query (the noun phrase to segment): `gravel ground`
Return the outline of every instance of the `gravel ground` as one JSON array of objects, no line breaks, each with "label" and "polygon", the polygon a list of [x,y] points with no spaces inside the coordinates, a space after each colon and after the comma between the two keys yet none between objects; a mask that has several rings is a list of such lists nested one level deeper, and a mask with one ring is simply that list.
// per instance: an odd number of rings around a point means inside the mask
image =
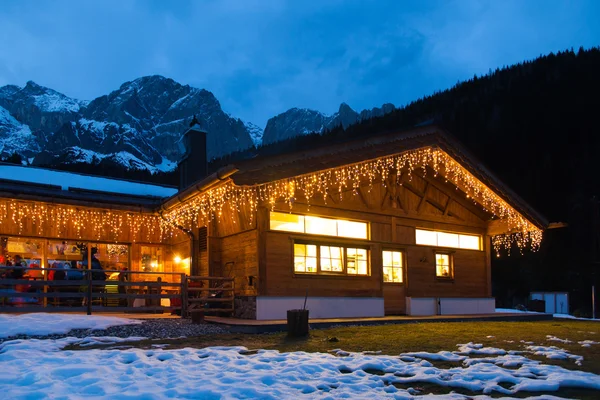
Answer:
[{"label": "gravel ground", "polygon": [[187,319],[150,319],[143,320],[143,324],[114,326],[103,330],[85,329],[75,329],[65,334],[37,335],[21,335],[5,338],[0,338],[0,343],[10,340],[21,339],[58,339],[68,337],[84,338],[90,336],[112,336],[126,338],[131,336],[144,337],[153,339],[177,338],[182,336],[191,337],[205,335],[230,333],[228,330],[218,325],[210,324],[192,324],[191,320]]}]

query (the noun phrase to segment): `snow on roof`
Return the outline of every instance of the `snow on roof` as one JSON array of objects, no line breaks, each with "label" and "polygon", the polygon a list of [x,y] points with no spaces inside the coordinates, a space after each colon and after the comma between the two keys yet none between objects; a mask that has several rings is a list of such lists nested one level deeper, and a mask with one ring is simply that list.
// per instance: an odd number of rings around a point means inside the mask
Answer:
[{"label": "snow on roof", "polygon": [[60,186],[64,190],[71,188],[140,196],[165,197],[170,197],[178,191],[176,188],[144,183],[80,174],[77,173],[14,165],[0,165],[0,178],[17,181],[39,184],[43,184]]}]

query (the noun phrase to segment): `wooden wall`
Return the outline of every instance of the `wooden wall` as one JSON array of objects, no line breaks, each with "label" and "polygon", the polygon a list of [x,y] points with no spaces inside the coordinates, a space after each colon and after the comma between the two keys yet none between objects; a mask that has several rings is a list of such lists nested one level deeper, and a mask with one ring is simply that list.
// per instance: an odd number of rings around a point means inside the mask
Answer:
[{"label": "wooden wall", "polygon": [[[314,198],[309,202],[301,198],[297,198],[291,211],[295,213],[368,221],[370,225],[370,240],[362,241],[322,236],[270,231],[268,226],[269,210],[264,207],[258,214],[260,276],[262,284],[259,294],[271,296],[303,296],[308,288],[310,296],[386,297],[386,313],[403,313],[405,309],[405,297],[485,297],[491,295],[489,248],[490,244],[486,229],[491,216],[459,191],[437,178],[413,176],[411,180],[385,187],[379,183],[371,187],[363,186],[354,193],[350,189],[340,193],[333,193],[325,200]],[[298,239],[327,243],[360,243],[370,246],[371,275],[367,277],[351,277],[293,274],[293,242]],[[421,228],[483,235],[483,251],[441,248],[437,249],[453,252],[454,260],[454,279],[450,281],[435,278],[435,247],[415,245],[415,230]],[[383,283],[381,253],[383,249],[402,250],[406,256],[404,282],[400,284]],[[284,201],[275,205],[275,211],[289,212],[289,206]]]},{"label": "wooden wall", "polygon": [[236,295],[243,296],[256,296],[258,287],[261,283],[258,271],[258,233],[256,229],[252,229],[220,238],[216,237],[210,238],[211,242],[211,253],[213,269],[213,276],[234,277],[235,281]]}]

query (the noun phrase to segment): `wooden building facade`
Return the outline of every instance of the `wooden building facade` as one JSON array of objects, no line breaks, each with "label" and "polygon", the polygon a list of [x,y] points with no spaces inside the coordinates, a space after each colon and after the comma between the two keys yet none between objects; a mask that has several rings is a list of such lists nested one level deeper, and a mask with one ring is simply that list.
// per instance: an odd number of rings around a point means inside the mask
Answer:
[{"label": "wooden building facade", "polygon": [[[288,309],[302,308],[305,301],[312,318],[380,316],[394,314],[426,315],[487,313],[494,312],[495,303],[491,295],[491,259],[497,246],[538,246],[548,222],[494,177],[449,135],[434,126],[323,147],[314,150],[236,162],[208,176],[187,182],[172,196],[149,201],[141,207],[110,200],[101,208],[91,208],[89,203],[75,207],[71,198],[44,206],[85,211],[79,219],[62,211],[40,218],[33,209],[18,210],[10,205],[25,201],[26,193],[2,190],[0,205],[0,237],[44,238],[45,261],[55,239],[85,240],[127,247],[127,268],[138,270],[150,260],[150,269],[160,253],[160,269],[176,272],[188,268],[191,275],[235,278],[236,317],[256,319],[283,319]],[[192,127],[185,135],[207,135],[203,131]],[[201,157],[190,150],[187,158]]]}]

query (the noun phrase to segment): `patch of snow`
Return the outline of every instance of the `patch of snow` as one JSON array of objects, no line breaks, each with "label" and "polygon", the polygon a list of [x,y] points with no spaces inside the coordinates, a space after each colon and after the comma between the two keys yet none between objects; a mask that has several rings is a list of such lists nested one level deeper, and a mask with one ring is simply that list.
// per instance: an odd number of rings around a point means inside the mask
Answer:
[{"label": "patch of snow", "polygon": [[568,339],[562,339],[555,336],[549,335],[546,336],[546,337],[548,341],[555,341],[563,343],[572,343],[572,341]]},{"label": "patch of snow", "polygon": [[31,131],[28,125],[22,123],[17,120],[4,108],[0,106],[0,154],[11,154],[15,152],[35,151],[39,151],[39,147],[34,136]]},{"label": "patch of snow", "polygon": [[[39,168],[18,166],[14,165],[0,165],[0,175],[12,179],[25,182],[55,185],[59,186],[68,191],[68,187],[90,190],[94,190],[113,193],[160,197],[169,197],[178,192],[176,188],[136,182],[86,175],[79,174],[71,172],[57,171]],[[122,152],[117,155],[130,160],[132,156],[129,153]]]},{"label": "patch of snow", "polygon": [[591,347],[591,345],[600,344],[600,342],[598,342],[591,340],[584,340],[582,341],[578,341],[578,345],[579,344],[583,347]]},{"label": "patch of snow", "polygon": [[19,335],[38,335],[65,334],[74,329],[105,329],[112,326],[138,324],[142,321],[124,318],[103,316],[95,316],[67,314],[33,313],[19,315],[9,314],[0,314],[0,337],[4,338]]},{"label": "patch of snow", "polygon": [[496,308],[495,311],[497,313],[526,313],[539,314],[538,312],[530,311],[524,311],[513,309],[500,308]]},{"label": "patch of snow", "polygon": [[485,347],[481,344],[477,344],[471,342],[464,344],[457,344],[459,354],[468,355],[503,355],[508,353],[505,350],[497,348],[489,347]]},{"label": "patch of snow", "polygon": [[558,314],[553,314],[553,318],[570,319],[578,320],[591,321],[596,321],[600,322],[600,319],[595,319],[576,317],[568,314],[564,314],[556,313]]},{"label": "patch of snow", "polygon": [[169,172],[175,170],[177,167],[177,163],[170,160],[163,156],[162,160],[160,164],[155,165],[155,168],[163,172]]},{"label": "patch of snow", "polygon": [[259,147],[262,143],[263,133],[264,135],[264,129],[263,129],[256,125],[250,122],[244,122],[244,124],[249,133],[253,143],[255,147]]},{"label": "patch of snow", "polygon": [[51,89],[46,88],[46,92],[43,94],[33,96],[34,102],[39,109],[46,112],[68,112],[77,113],[80,109],[80,105],[79,101],[70,98]]},{"label": "patch of snow", "polygon": [[[384,398],[421,399],[489,399],[491,394],[508,396],[522,392],[556,391],[564,387],[600,390],[600,376],[592,373],[566,369],[556,365],[548,365],[522,357],[502,357],[471,360],[462,367],[437,368],[425,360],[404,361],[395,356],[376,356],[346,352],[348,356],[338,357],[332,354],[299,352],[281,353],[274,350],[259,350],[255,353],[243,347],[212,347],[200,349],[187,348],[175,350],[158,349],[59,350],[81,339],[67,338],[58,340],[16,340],[0,344],[0,363],[7,365],[0,379],[0,390],[10,398],[43,398],[52,397],[70,399],[89,397],[98,399],[119,398],[221,398],[225,399],[250,398],[273,399],[306,398],[349,398],[372,399]],[[419,386],[425,383],[455,389],[464,389],[480,393],[476,396],[467,396],[454,392],[437,396],[421,393]],[[557,397],[544,395],[530,398],[549,399]],[[408,385],[408,389],[398,388],[392,384]]]},{"label": "patch of snow", "polygon": [[537,346],[529,345],[525,347],[534,354],[544,356],[549,359],[570,359],[574,360],[577,365],[582,365],[583,356],[575,355],[564,349],[561,349],[555,346]]}]

